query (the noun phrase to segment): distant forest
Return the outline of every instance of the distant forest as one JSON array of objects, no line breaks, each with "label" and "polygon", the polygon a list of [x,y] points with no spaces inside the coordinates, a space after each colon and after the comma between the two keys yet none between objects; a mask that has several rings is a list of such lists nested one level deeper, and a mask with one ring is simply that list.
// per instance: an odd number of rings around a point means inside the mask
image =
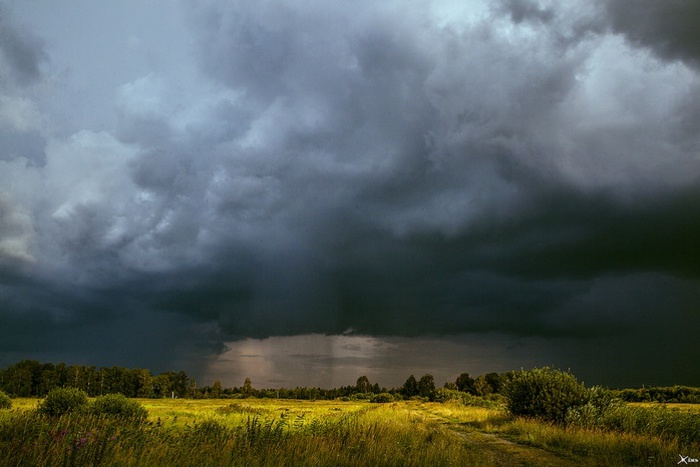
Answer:
[{"label": "distant forest", "polygon": [[[152,398],[235,398],[248,397],[294,399],[332,399],[384,393],[403,396],[408,398],[416,396],[429,397],[434,393],[436,386],[432,375],[427,374],[418,379],[411,375],[401,387],[388,389],[370,381],[366,376],[359,377],[355,385],[329,389],[310,387],[255,389],[248,377],[241,387],[224,388],[218,380],[210,386],[201,386],[184,371],[167,371],[154,376],[148,369],[133,369],[121,367],[104,367],[43,363],[33,360],[23,360],[0,371],[0,390],[14,397],[43,397],[53,389],[61,387],[73,387],[83,390],[91,397],[112,393],[119,393],[129,397]],[[455,382],[445,383],[444,387],[451,390],[458,390],[478,396],[500,393],[504,384],[509,378],[509,373],[500,374],[492,373],[474,378],[463,372]]]},{"label": "distant forest", "polygon": [[[355,385],[329,389],[310,387],[255,389],[248,377],[241,387],[224,388],[218,380],[210,386],[201,386],[183,371],[167,371],[153,376],[148,369],[132,369],[121,367],[104,367],[43,363],[33,360],[24,360],[0,370],[0,390],[13,397],[43,397],[54,388],[73,387],[83,390],[91,397],[108,394],[118,393],[131,398],[245,398],[249,397],[264,398],[315,400],[351,399],[369,399],[380,394],[388,394],[396,398],[420,397],[432,400],[439,399],[446,392],[459,392],[479,397],[498,398],[516,372],[490,373],[473,378],[466,372],[459,375],[454,382],[447,382],[439,389],[435,386],[433,375],[427,374],[418,379],[411,374],[401,387],[388,389],[370,381],[366,376],[359,377]],[[700,403],[700,388],[675,386],[635,389],[625,389],[614,391],[617,397],[629,402],[673,402]]]}]

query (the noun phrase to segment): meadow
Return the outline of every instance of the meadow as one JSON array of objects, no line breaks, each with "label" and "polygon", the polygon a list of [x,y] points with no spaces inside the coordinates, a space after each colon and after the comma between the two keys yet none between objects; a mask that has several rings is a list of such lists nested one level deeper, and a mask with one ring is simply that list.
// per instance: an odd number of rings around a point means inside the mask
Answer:
[{"label": "meadow", "polygon": [[676,465],[680,456],[700,457],[700,439],[695,424],[700,418],[700,407],[686,404],[679,410],[652,404],[625,404],[605,423],[556,425],[537,420],[511,416],[499,405],[477,407],[454,401],[440,403],[415,400],[379,404],[366,401],[308,401],[259,399],[136,399],[149,413],[144,421],[136,421],[80,412],[51,417],[37,413],[39,400],[16,398],[11,409],[0,410],[0,465],[56,466],[65,465],[149,466],[293,465],[326,466],[347,465],[398,466],[585,465]]}]

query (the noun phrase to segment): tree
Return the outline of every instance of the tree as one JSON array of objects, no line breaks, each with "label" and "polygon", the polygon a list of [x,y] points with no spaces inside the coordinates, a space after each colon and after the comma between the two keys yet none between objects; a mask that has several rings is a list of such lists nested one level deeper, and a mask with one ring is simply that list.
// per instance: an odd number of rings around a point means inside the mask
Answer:
[{"label": "tree", "polygon": [[36,395],[44,396],[49,392],[54,389],[62,386],[60,379],[59,381],[60,376],[52,363],[44,363],[39,370],[39,377],[36,389]]},{"label": "tree", "polygon": [[137,383],[137,387],[136,396],[143,398],[148,398],[152,397],[154,392],[153,383],[153,378],[149,371],[145,369],[138,369],[132,370],[134,373],[134,377]]},{"label": "tree", "polygon": [[253,391],[252,384],[252,383],[249,377],[247,377],[244,382],[243,388],[242,389],[242,393],[247,397],[251,396]]},{"label": "tree", "polygon": [[370,392],[370,382],[367,376],[361,376],[357,381],[356,386],[357,392],[362,393],[366,393]]},{"label": "tree", "polygon": [[456,386],[459,391],[466,392],[474,394],[474,379],[470,377],[469,373],[466,372],[459,375],[455,382]]},{"label": "tree", "polygon": [[170,373],[161,373],[153,378],[153,389],[155,397],[164,398],[171,397],[173,389],[173,382]]},{"label": "tree", "polygon": [[422,376],[418,383],[417,387],[419,396],[427,398],[430,397],[433,393],[435,389],[435,385],[433,376],[429,374],[425,374],[427,375]]},{"label": "tree", "polygon": [[190,393],[190,388],[192,383],[190,379],[186,373],[182,370],[177,373],[174,381],[174,385],[173,390],[175,391],[175,395],[180,398],[188,396]]},{"label": "tree", "polygon": [[221,382],[219,380],[215,380],[212,386],[211,395],[212,398],[220,398],[223,390]]},{"label": "tree", "polygon": [[474,387],[474,391],[477,396],[485,396],[493,392],[492,388],[484,375],[480,375],[475,379],[473,387]]},{"label": "tree", "polygon": [[505,377],[494,372],[493,373],[489,373],[485,375],[485,379],[491,387],[493,393],[501,393],[505,384]]},{"label": "tree", "polygon": [[418,384],[414,376],[415,375],[410,375],[402,387],[400,392],[405,398],[409,398],[414,396],[418,394]]}]

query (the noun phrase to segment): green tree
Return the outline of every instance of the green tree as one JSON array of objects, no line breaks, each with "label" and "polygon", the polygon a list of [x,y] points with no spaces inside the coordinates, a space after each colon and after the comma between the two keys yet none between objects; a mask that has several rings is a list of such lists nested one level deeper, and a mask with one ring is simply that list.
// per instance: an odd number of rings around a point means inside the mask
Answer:
[{"label": "green tree", "polygon": [[154,396],[153,378],[151,374],[148,370],[144,369],[134,369],[133,372],[133,377],[136,382],[136,397],[145,398],[150,398]]},{"label": "green tree", "polygon": [[242,392],[246,397],[250,397],[252,395],[253,391],[251,379],[247,377],[244,382],[244,384],[242,388]]},{"label": "green tree", "polygon": [[435,385],[433,376],[429,374],[424,374],[418,382],[417,387],[418,391],[418,395],[422,397],[428,398],[432,396],[432,395],[435,390]]},{"label": "green tree", "polygon": [[161,373],[153,378],[153,389],[154,397],[162,398],[166,398],[171,397],[171,394],[173,394],[173,379],[171,374],[167,373]]},{"label": "green tree", "polygon": [[456,380],[455,384],[458,390],[464,392],[474,394],[474,379],[470,377],[469,373],[464,372],[460,374]]},{"label": "green tree", "polygon": [[485,396],[490,394],[494,391],[484,375],[481,375],[476,378],[473,385],[474,391],[477,396]]},{"label": "green tree", "polygon": [[3,376],[4,382],[4,390],[9,394],[18,397],[29,397],[38,395],[38,388],[41,377],[42,366],[38,361],[32,360],[23,360],[8,367],[5,371]]},{"label": "green tree", "polygon": [[485,378],[486,382],[490,385],[492,392],[498,394],[502,393],[506,380],[505,376],[500,375],[497,373],[494,372],[490,373],[486,373]]},{"label": "green tree", "polygon": [[211,393],[211,397],[214,398],[220,398],[223,390],[221,382],[219,380],[215,380],[212,386]]},{"label": "green tree", "polygon": [[35,395],[45,396],[51,390],[62,386],[61,382],[59,379],[60,377],[53,364],[49,363],[41,365]]},{"label": "green tree", "polygon": [[366,393],[370,392],[370,389],[371,385],[369,380],[367,376],[363,376],[359,377],[356,384],[356,388],[357,392],[362,393]]},{"label": "green tree", "polygon": [[402,387],[400,392],[405,398],[409,398],[418,395],[418,384],[414,376],[415,375],[410,375],[407,379]]}]

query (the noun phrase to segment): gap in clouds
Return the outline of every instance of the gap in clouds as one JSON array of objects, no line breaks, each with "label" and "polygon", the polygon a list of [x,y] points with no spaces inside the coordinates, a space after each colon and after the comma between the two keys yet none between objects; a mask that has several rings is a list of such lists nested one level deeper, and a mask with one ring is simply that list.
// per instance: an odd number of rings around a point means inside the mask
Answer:
[{"label": "gap in clouds", "polygon": [[448,381],[453,382],[461,372],[469,372],[472,376],[515,369],[511,366],[515,355],[527,348],[528,353],[537,355],[521,361],[525,367],[549,364],[546,355],[552,349],[546,343],[533,339],[523,340],[497,334],[456,336],[447,339],[434,336],[407,338],[379,336],[306,334],[293,336],[243,340],[227,342],[227,349],[209,362],[198,380],[200,385],[211,385],[214,380],[220,380],[225,387],[241,387],[246,377],[250,377],[255,388],[271,388],[303,386],[329,388],[354,385],[360,376],[367,376],[371,382],[387,388],[400,387],[411,373],[418,378],[427,373],[432,374],[438,386]]}]

